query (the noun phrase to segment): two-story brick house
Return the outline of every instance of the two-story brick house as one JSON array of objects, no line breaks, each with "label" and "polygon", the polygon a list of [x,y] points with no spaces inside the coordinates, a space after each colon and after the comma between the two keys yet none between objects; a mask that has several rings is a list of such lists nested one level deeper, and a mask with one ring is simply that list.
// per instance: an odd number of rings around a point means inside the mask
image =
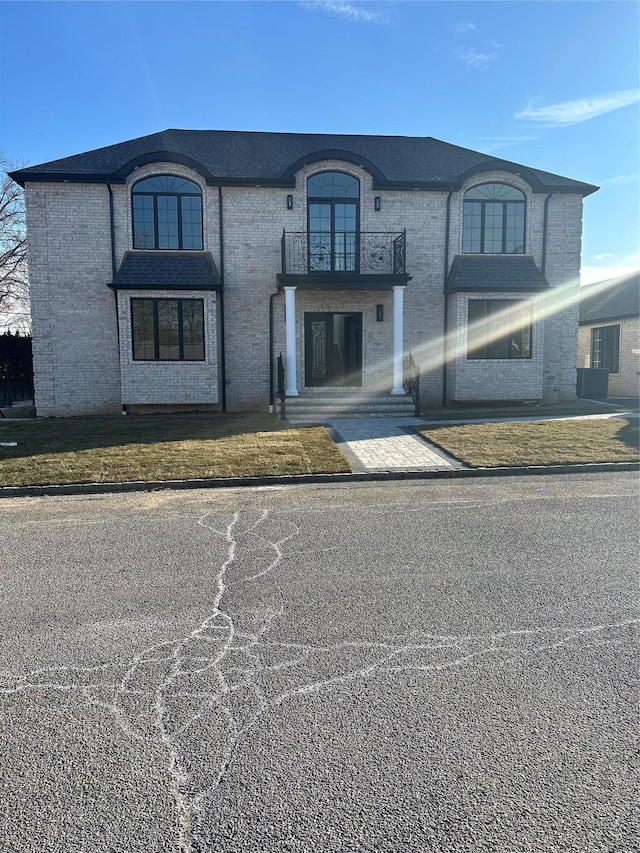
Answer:
[{"label": "two-story brick house", "polygon": [[370,400],[382,395],[402,401],[402,359],[410,351],[422,370],[421,394],[424,402],[575,398],[578,281],[580,262],[582,199],[596,187],[428,138],[170,130],[11,173],[26,190],[37,412],[42,416],[135,411],[160,406],[262,411],[273,404],[277,355],[283,353],[287,395],[293,400],[339,388]]}]

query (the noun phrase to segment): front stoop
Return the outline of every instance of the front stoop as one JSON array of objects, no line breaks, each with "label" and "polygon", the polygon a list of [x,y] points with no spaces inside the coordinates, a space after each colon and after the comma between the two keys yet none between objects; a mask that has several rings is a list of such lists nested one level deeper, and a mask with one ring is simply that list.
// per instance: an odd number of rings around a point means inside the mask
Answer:
[{"label": "front stoop", "polygon": [[[320,422],[337,418],[394,417],[413,417],[416,411],[411,396],[386,394],[370,395],[357,391],[341,391],[339,392],[303,392],[297,397],[286,397],[286,419],[292,421]],[[280,413],[280,404],[278,400],[276,412]]]}]

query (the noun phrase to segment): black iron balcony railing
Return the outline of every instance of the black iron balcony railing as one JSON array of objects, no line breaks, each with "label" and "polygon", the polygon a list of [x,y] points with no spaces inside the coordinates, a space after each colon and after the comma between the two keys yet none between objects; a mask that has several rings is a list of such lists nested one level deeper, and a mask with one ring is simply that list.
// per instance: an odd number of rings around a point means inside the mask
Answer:
[{"label": "black iron balcony railing", "polygon": [[282,273],[289,274],[340,273],[362,275],[404,275],[406,271],[406,230],[399,233],[375,232],[283,232],[282,241]]}]

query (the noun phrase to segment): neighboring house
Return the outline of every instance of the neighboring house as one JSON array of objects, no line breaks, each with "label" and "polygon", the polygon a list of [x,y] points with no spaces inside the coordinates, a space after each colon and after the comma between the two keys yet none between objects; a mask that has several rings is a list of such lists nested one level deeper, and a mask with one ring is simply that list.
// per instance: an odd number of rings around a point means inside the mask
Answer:
[{"label": "neighboring house", "polygon": [[428,138],[170,130],[11,173],[26,190],[37,412],[40,416],[149,410],[155,406],[260,411],[274,403],[277,354],[283,353],[287,395],[292,398],[349,388],[360,397],[403,398],[402,358],[411,353],[422,371],[421,396],[426,405],[470,401],[574,398],[576,385],[577,287],[580,266],[582,199],[597,187]]},{"label": "neighboring house", "polygon": [[578,368],[605,368],[609,370],[609,396],[638,396],[640,392],[640,272],[635,272],[627,275],[582,287],[580,291],[578,354]]}]

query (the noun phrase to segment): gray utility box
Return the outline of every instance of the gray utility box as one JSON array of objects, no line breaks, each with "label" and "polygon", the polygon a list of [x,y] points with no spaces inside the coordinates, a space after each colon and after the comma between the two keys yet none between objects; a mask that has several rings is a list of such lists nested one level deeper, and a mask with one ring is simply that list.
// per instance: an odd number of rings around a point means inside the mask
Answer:
[{"label": "gray utility box", "polygon": [[600,400],[606,400],[608,397],[608,390],[609,370],[606,368],[577,368],[577,397]]}]

